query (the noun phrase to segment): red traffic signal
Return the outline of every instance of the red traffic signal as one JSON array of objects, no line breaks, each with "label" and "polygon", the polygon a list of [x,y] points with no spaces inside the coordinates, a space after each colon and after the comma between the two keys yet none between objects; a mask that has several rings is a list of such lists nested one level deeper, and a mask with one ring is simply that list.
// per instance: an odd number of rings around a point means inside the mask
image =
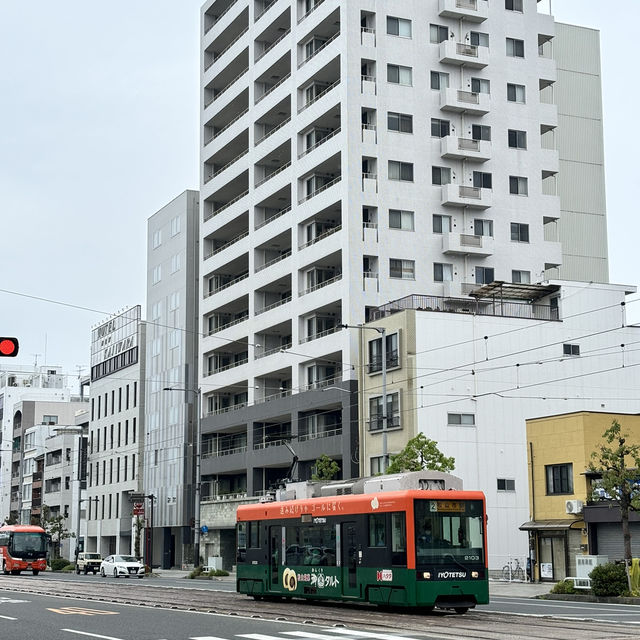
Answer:
[{"label": "red traffic signal", "polygon": [[0,337],[0,357],[13,357],[17,356],[19,349],[19,343],[17,338],[11,337]]}]

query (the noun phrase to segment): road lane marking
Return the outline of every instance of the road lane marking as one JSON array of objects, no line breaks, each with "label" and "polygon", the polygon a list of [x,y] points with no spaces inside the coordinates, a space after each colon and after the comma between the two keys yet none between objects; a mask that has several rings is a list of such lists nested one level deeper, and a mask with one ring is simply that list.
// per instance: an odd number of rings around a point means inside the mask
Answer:
[{"label": "road lane marking", "polygon": [[87,616],[100,615],[119,615],[119,612],[112,611],[98,610],[79,607],[64,607],[62,608],[47,608],[47,610],[56,613],[64,615],[83,615]]},{"label": "road lane marking", "polygon": [[0,619],[10,620],[14,621],[18,619],[17,618],[6,616],[0,615]]},{"label": "road lane marking", "polygon": [[189,640],[227,640],[218,637],[210,636],[200,636],[196,637],[190,637]]},{"label": "road lane marking", "polygon": [[283,635],[287,635],[302,638],[307,638],[313,640],[340,640],[340,637],[330,636],[323,634],[315,633],[303,631],[287,631],[281,632]]},{"label": "road lane marking", "polygon": [[28,603],[31,601],[26,600],[10,598],[11,597],[0,597],[0,604],[11,604],[24,603]]},{"label": "road lane marking", "polygon": [[104,640],[124,640],[121,638],[117,638],[115,637],[96,634],[82,631],[70,629],[64,629],[64,628],[60,631],[64,631],[90,637],[97,638]]},{"label": "road lane marking", "polygon": [[380,640],[415,640],[415,638],[407,637],[385,633],[378,633],[362,631],[358,631],[347,629],[329,628],[324,631],[339,635],[347,635],[362,638],[368,638]]}]

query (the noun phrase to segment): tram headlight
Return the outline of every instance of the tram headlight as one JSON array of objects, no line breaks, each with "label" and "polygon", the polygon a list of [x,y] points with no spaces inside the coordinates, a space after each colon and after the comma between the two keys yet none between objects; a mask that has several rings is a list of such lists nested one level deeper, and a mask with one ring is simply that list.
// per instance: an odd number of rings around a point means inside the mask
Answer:
[{"label": "tram headlight", "polygon": [[424,571],[426,572],[423,572],[423,578],[427,580],[431,579],[431,574],[432,573]]},{"label": "tram headlight", "polygon": [[479,577],[479,573],[476,571],[472,571],[471,573],[471,577],[475,579],[477,579]]}]

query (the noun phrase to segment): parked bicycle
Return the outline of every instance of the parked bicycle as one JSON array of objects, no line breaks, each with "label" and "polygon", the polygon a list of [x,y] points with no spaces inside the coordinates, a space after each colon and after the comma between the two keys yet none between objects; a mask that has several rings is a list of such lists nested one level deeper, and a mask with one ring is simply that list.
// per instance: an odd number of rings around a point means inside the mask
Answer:
[{"label": "parked bicycle", "polygon": [[507,564],[503,567],[502,572],[502,580],[512,581],[516,580],[525,582],[525,572],[518,558],[514,559],[510,559]]}]

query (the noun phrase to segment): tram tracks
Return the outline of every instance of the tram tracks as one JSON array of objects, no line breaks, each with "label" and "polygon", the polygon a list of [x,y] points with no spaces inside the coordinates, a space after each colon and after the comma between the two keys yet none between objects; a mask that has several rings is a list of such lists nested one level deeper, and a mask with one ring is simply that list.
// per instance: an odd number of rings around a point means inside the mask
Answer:
[{"label": "tram tracks", "polygon": [[77,582],[59,580],[0,576],[0,589],[28,593],[119,604],[242,616],[308,624],[317,627],[343,626],[351,628],[365,628],[370,631],[419,638],[472,638],[480,640],[625,640],[639,637],[637,633],[632,633],[626,625],[571,619],[566,619],[472,611],[462,616],[438,611],[431,614],[419,614],[394,610],[381,610],[368,605],[314,601],[256,601],[233,592],[168,587],[160,588],[139,584],[131,585],[121,582],[87,581],[79,594]]}]

